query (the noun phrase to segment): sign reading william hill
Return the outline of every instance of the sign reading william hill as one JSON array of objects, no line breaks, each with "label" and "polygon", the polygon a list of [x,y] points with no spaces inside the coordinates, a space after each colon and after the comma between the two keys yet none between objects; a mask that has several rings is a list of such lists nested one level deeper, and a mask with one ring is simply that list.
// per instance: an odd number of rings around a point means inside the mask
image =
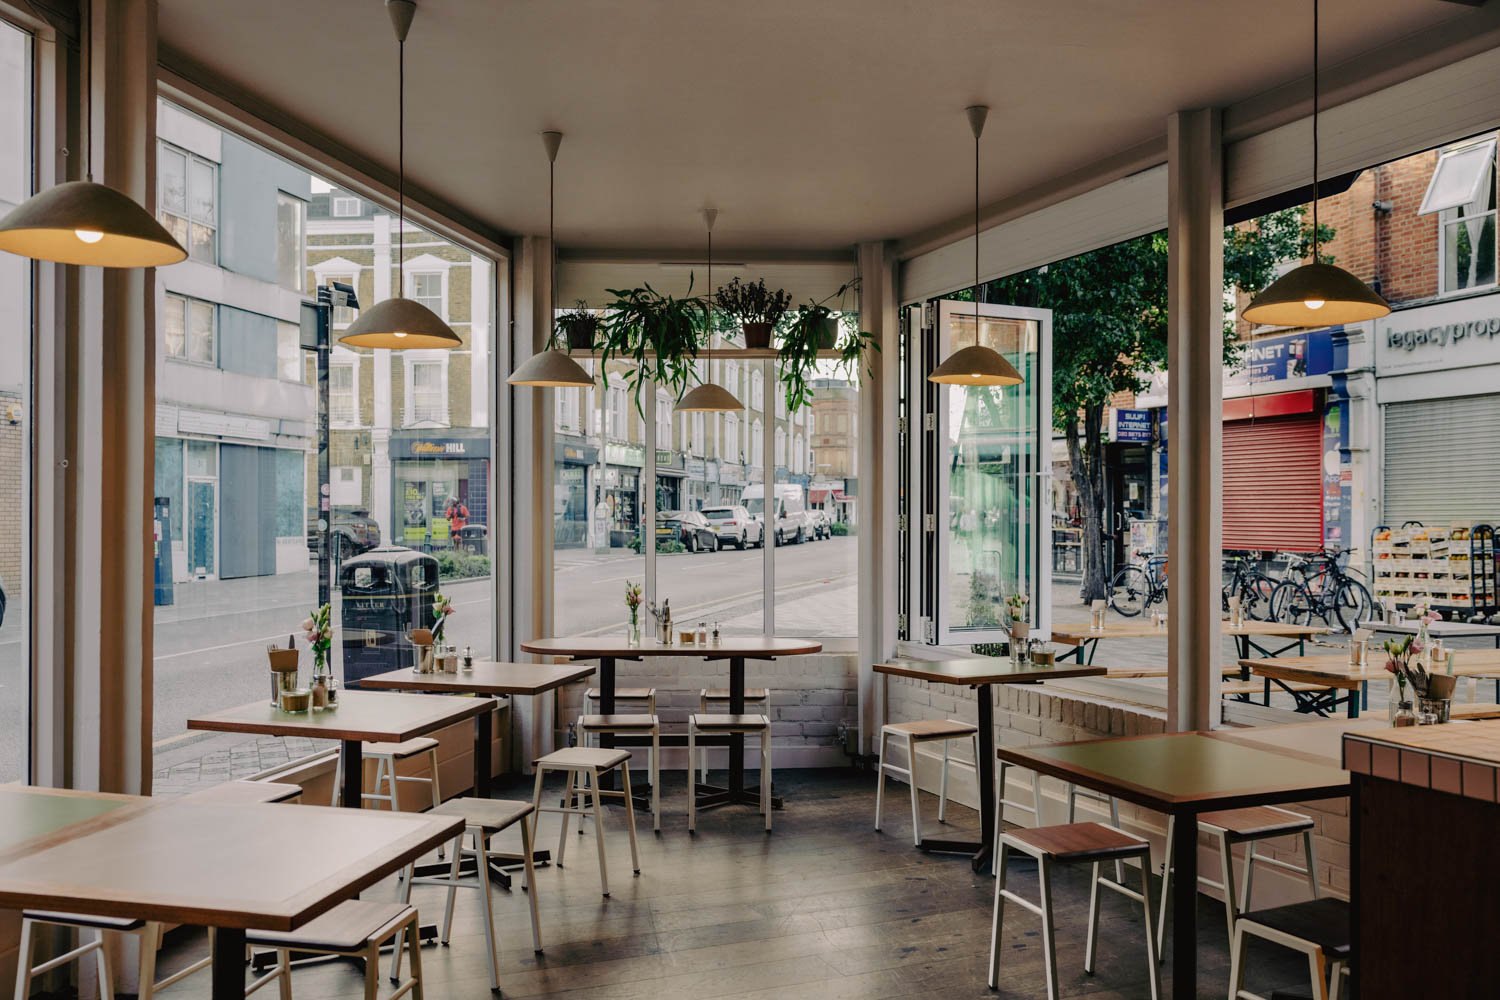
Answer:
[{"label": "sign reading william hill", "polygon": [[391,444],[392,455],[418,459],[435,460],[451,459],[456,460],[489,458],[489,442],[487,436],[476,435],[472,436],[440,435],[408,432],[403,433],[401,437],[393,434]]}]

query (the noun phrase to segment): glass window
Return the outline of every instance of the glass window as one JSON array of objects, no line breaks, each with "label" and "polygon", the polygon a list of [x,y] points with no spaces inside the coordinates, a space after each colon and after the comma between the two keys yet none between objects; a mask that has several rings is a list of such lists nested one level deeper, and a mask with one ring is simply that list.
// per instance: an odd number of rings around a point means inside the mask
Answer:
[{"label": "glass window", "polygon": [[[1449,205],[1441,211],[1442,240],[1440,269],[1443,277],[1443,292],[1451,292],[1494,285],[1496,281],[1497,232],[1496,225],[1496,142],[1492,140],[1443,155],[1428,192],[1428,199],[1438,203],[1451,202],[1453,191],[1463,186],[1456,177],[1444,183],[1444,167],[1449,167],[1448,174],[1458,174],[1460,165],[1465,173],[1464,182],[1473,181],[1462,197],[1473,196],[1470,200]],[[1433,199],[1434,190],[1447,190],[1450,196]]]},{"label": "glass window", "polygon": [[411,373],[411,389],[409,415],[409,423],[447,423],[446,364],[443,360],[414,360],[408,355]]},{"label": "glass window", "polygon": [[705,413],[692,413],[691,438],[692,453],[696,456],[703,456],[705,452]]},{"label": "glass window", "polygon": [[750,376],[751,394],[750,408],[761,412],[764,408],[763,395],[763,375],[758,371],[752,371]]},{"label": "glass window", "polygon": [[[334,330],[340,330],[352,323],[356,315],[356,309],[346,305],[333,306],[330,319]],[[346,273],[326,273],[321,277],[324,284],[331,284],[336,281],[357,288],[357,279],[355,275]]]},{"label": "glass window", "polygon": [[1492,173],[1497,141],[1492,138],[1480,143],[1448,150],[1441,155],[1432,176],[1417,214],[1425,215],[1472,204],[1483,200],[1486,188],[1493,185]]},{"label": "glass window", "polygon": [[340,196],[334,196],[332,200],[331,214],[336,218],[355,217],[361,215],[361,206],[360,199],[354,197]]},{"label": "glass window", "polygon": [[305,363],[301,346],[301,329],[298,324],[285,321],[277,321],[277,330],[278,376],[286,381],[305,382],[307,367]]},{"label": "glass window", "polygon": [[439,316],[446,319],[447,315],[444,294],[444,274],[439,272],[409,274],[410,297]]},{"label": "glass window", "polygon": [[777,466],[782,467],[787,466],[786,433],[783,428],[778,426],[775,432],[774,450],[775,462]]},{"label": "glass window", "polygon": [[181,297],[169,294],[165,298],[163,314],[163,323],[166,351],[169,356],[181,358],[186,357],[186,300]]},{"label": "glass window", "polygon": [[213,304],[168,293],[165,298],[162,320],[165,346],[168,356],[205,364],[215,364],[217,359],[215,344],[215,310]]},{"label": "glass window", "polygon": [[158,163],[160,218],[163,225],[187,249],[192,259],[211,264],[216,263],[217,202],[217,167],[212,162],[162,141],[159,145],[159,159]]},{"label": "glass window", "polygon": [[751,439],[751,463],[756,469],[763,468],[764,449],[763,426],[761,420],[755,419],[752,424]]},{"label": "glass window", "polygon": [[358,426],[359,422],[357,387],[358,362],[332,360],[329,367],[329,408],[330,422],[333,426],[344,427]]},{"label": "glass window", "polygon": [[656,431],[655,445],[659,449],[670,449],[672,445],[672,430],[671,426],[672,408],[670,396],[664,391],[657,391],[655,415]]},{"label": "glass window", "polygon": [[737,463],[739,459],[738,441],[740,430],[740,420],[737,414],[727,413],[724,419],[724,432],[722,458],[727,463]]},{"label": "glass window", "polygon": [[285,288],[299,292],[304,290],[304,224],[305,202],[284,192],[277,192],[277,268],[278,282]]}]

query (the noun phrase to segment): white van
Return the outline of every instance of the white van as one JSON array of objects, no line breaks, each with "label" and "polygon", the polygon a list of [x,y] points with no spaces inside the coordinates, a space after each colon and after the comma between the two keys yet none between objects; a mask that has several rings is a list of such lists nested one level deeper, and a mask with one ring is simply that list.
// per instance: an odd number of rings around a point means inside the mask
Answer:
[{"label": "white van", "polygon": [[[776,504],[775,521],[775,540],[778,545],[808,541],[813,537],[813,527],[807,511],[802,486],[797,484],[776,484],[775,489]],[[742,490],[741,502],[757,520],[764,524],[765,501],[763,484],[752,484]]]}]

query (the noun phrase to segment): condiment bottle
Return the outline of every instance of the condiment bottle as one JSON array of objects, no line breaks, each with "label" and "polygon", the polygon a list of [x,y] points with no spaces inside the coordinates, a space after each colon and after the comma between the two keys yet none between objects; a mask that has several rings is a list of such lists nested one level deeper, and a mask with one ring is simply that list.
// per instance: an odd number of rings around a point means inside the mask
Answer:
[{"label": "condiment bottle", "polygon": [[697,643],[701,646],[706,645],[708,641],[708,634],[707,623],[704,621],[700,621],[697,632]]}]

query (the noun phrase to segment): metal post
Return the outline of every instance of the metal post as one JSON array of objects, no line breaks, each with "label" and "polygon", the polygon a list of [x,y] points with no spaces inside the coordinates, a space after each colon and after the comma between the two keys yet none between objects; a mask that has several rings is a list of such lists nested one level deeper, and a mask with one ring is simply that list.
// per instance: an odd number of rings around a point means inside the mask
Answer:
[{"label": "metal post", "polygon": [[318,565],[318,606],[331,603],[331,553],[330,549],[332,512],[331,505],[330,459],[329,374],[330,351],[331,307],[321,301],[317,308],[317,339],[316,354],[319,540]]}]

